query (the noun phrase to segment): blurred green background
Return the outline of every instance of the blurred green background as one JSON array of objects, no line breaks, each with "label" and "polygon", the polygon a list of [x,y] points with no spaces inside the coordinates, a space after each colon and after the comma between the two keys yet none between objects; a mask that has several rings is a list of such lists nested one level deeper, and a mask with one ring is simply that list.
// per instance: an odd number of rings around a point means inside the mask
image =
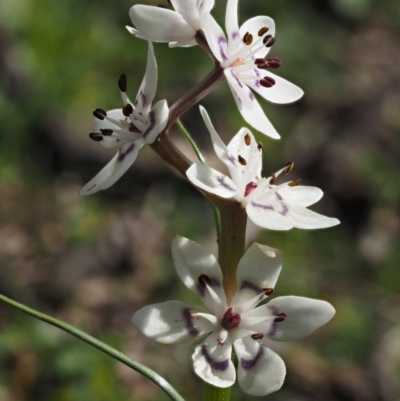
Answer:
[{"label": "blurred green background", "polygon": [[[115,154],[88,139],[95,107],[107,109],[122,107],[116,82],[122,71],[128,75],[129,93],[134,96],[145,69],[146,43],[129,35],[123,26],[131,24],[128,14],[132,1],[60,0],[1,0],[0,7],[0,292],[82,328],[163,374],[189,400],[199,400],[202,385],[192,372],[189,358],[194,346],[163,346],[147,340],[130,324],[131,315],[144,304],[172,299],[196,301],[176,278],[169,249],[172,236],[176,233],[197,241],[216,252],[216,240],[212,210],[205,199],[169,170],[148,147],[142,150],[134,166],[112,188],[85,199],[78,197],[78,191]],[[330,230],[277,232],[261,231],[250,225],[248,238],[285,250],[284,268],[275,294],[292,294],[327,299],[338,309],[333,321],[306,340],[273,346],[287,363],[288,375],[283,389],[267,398],[272,401],[400,401],[400,209],[399,165],[400,161],[400,5],[398,0],[248,0],[239,2],[241,22],[254,15],[271,15],[277,24],[277,42],[271,54],[284,60],[278,74],[301,86],[307,94],[298,104],[282,107],[259,101],[284,139],[277,142],[258,135],[265,145],[264,174],[268,175],[293,159],[297,165],[290,178],[323,188],[326,198],[312,209],[340,219],[343,224]],[[152,383],[76,339],[0,303],[0,401],[58,401],[167,400]],[[210,60],[199,48],[170,49],[164,44],[154,45],[159,65],[158,99],[167,98],[170,105],[211,70]],[[225,83],[203,101],[221,135],[227,141],[244,124]],[[196,106],[182,118],[212,164],[218,166],[206,131]],[[217,0],[214,15],[223,23],[225,1]],[[184,152],[191,153],[175,128],[172,139]],[[235,387],[234,401],[252,399]],[[165,0],[146,2],[168,5]]]}]

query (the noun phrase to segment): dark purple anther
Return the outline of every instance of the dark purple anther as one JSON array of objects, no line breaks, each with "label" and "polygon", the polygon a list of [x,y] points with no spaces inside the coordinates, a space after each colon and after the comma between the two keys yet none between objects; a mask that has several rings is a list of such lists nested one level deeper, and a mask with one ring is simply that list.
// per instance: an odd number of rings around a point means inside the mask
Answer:
[{"label": "dark purple anther", "polygon": [[211,284],[211,280],[210,277],[204,274],[203,274],[199,276],[198,281],[201,286],[206,287],[204,286],[209,285]]},{"label": "dark purple anther", "polygon": [[101,142],[103,139],[103,135],[100,133],[93,132],[89,134],[90,139],[94,140],[92,141]]},{"label": "dark purple anther", "polygon": [[266,35],[263,40],[264,45],[267,47],[272,47],[274,44],[276,40],[274,39],[276,38],[271,35]]},{"label": "dark purple anther", "polygon": [[267,63],[268,68],[278,68],[282,65],[282,61],[278,58],[271,58],[266,60],[266,65]]},{"label": "dark purple anther", "polygon": [[102,110],[104,109],[97,108],[97,109],[93,111],[93,113],[94,117],[98,118],[100,120],[104,120],[104,119],[107,115],[106,111]]},{"label": "dark purple anther", "polygon": [[232,312],[233,308],[229,308],[225,313],[222,320],[222,327],[228,330],[235,328],[239,326],[241,321],[241,317],[239,314],[235,314]]},{"label": "dark purple anther", "polygon": [[287,315],[284,313],[280,313],[278,314],[277,314],[274,320],[274,322],[278,322],[276,323],[283,322],[285,319],[286,321]]},{"label": "dark purple anther", "polygon": [[247,184],[245,188],[245,197],[249,195],[253,190],[257,188],[257,184],[253,182],[251,182]]},{"label": "dark purple anther", "polygon": [[111,136],[113,133],[114,132],[110,129],[100,129],[102,135],[105,136]]},{"label": "dark purple anther", "polygon": [[270,88],[275,85],[276,82],[275,81],[273,78],[267,76],[260,80],[260,81],[261,86],[268,88]]},{"label": "dark purple anther", "polygon": [[134,110],[132,105],[129,103],[125,105],[122,110],[124,116],[128,117],[132,114]]},{"label": "dark purple anther", "polygon": [[125,93],[127,90],[127,77],[125,73],[121,74],[118,80],[118,84],[120,91]]}]

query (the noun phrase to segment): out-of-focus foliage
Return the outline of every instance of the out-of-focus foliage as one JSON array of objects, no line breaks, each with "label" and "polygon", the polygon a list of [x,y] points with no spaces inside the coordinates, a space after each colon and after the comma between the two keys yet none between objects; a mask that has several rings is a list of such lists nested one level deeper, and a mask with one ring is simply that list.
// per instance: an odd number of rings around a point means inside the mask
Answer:
[{"label": "out-of-focus foliage", "polygon": [[[78,198],[78,191],[114,154],[88,139],[92,121],[92,109],[121,107],[116,80],[121,72],[127,72],[129,89],[134,96],[145,69],[146,43],[129,35],[123,26],[129,25],[129,1],[64,0],[5,0],[0,3],[0,292],[89,331],[163,374],[190,400],[199,399],[201,384],[190,369],[191,346],[162,346],[144,338],[129,324],[132,313],[145,304],[176,298],[196,302],[177,280],[168,247],[174,233],[189,237],[216,251],[212,212],[208,202],[164,166],[148,148],[142,151],[132,169],[111,188],[87,199]],[[265,153],[264,171],[267,175],[294,159],[296,166],[291,178],[301,178],[305,184],[323,187],[326,197],[313,209],[340,218],[341,226],[316,232],[293,231],[284,233],[268,232],[249,227],[249,241],[255,240],[285,250],[284,268],[276,290],[277,295],[293,294],[328,299],[338,311],[331,323],[304,341],[274,346],[288,364],[288,377],[283,389],[268,398],[272,401],[334,400],[392,401],[400,398],[400,281],[399,277],[400,187],[398,180],[400,161],[400,8],[397,0],[297,0],[265,1],[240,1],[241,21],[258,14],[272,15],[277,25],[277,42],[272,55],[284,59],[279,74],[305,89],[306,97],[296,105],[281,107],[260,102],[284,139],[278,142],[263,138]],[[166,400],[165,396],[146,380],[75,339],[0,304],[0,401]],[[159,43],[155,47],[160,72],[158,98],[174,102],[209,71],[212,63],[199,48],[171,49]],[[225,84],[202,102],[226,141],[244,124]],[[216,163],[207,132],[195,107],[182,118],[211,163]],[[216,0],[215,16],[222,22],[225,1]],[[175,131],[172,139],[187,152],[187,146]],[[237,389],[234,400],[248,400]]]}]

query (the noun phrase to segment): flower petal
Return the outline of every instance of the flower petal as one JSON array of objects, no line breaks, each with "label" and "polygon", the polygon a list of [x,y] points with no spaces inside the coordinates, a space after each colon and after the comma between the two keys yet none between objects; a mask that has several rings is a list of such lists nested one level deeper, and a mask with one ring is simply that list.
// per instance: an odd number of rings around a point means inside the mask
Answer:
[{"label": "flower petal", "polygon": [[222,29],[211,15],[212,14],[205,14],[203,21],[203,30],[211,50],[218,61],[223,62],[228,60],[228,55],[227,50],[228,50],[226,37]]},{"label": "flower petal", "polygon": [[292,187],[288,186],[279,190],[279,194],[284,198],[289,200],[292,204],[292,201],[300,206],[307,207],[317,202],[321,199],[323,195],[323,191],[316,187],[306,186],[302,186],[297,186]]},{"label": "flower petal", "polygon": [[133,315],[132,322],[144,335],[158,342],[166,344],[180,344],[192,341],[198,337],[215,329],[215,326],[208,320],[201,316],[196,316],[192,308],[183,302],[177,301],[168,301],[143,307]]},{"label": "flower petal", "polygon": [[288,210],[287,217],[293,225],[294,227],[302,229],[317,229],[328,228],[340,224],[339,220],[335,218],[331,218],[317,213],[306,208],[298,205],[290,205]]},{"label": "flower petal", "polygon": [[175,10],[177,12],[182,15],[182,16],[191,27],[196,31],[202,28],[201,20],[205,13],[210,12],[214,5],[214,0],[204,0],[200,2],[197,0],[171,0],[171,3]]},{"label": "flower petal", "polygon": [[258,69],[257,71],[262,75],[259,77],[268,77],[273,79],[276,83],[271,87],[267,88],[261,85],[258,76],[253,80],[245,81],[249,86],[267,100],[273,103],[280,104],[285,104],[292,103],[300,99],[304,94],[303,90],[297,86],[282,78],[268,71]]},{"label": "flower petal", "polygon": [[[240,28],[240,37],[244,37],[247,32],[251,33],[255,39],[258,38],[258,33],[261,28],[267,27],[269,35],[275,36],[275,24],[273,19],[269,17],[265,16],[256,16],[246,21]],[[264,58],[267,54],[271,48],[269,47],[262,46],[260,50],[253,56],[256,58]]]},{"label": "flower petal", "polygon": [[275,209],[275,204],[268,202],[262,202],[257,199],[255,200],[251,200],[246,207],[246,211],[248,216],[254,224],[266,229],[284,231],[293,228],[293,223],[289,219],[278,213]]},{"label": "flower petal", "polygon": [[155,96],[157,87],[158,76],[156,59],[154,53],[154,48],[152,42],[148,41],[148,50],[146,70],[143,80],[140,87],[136,98],[135,107],[138,107],[144,115],[147,114],[151,107],[151,104]]},{"label": "flower petal", "polygon": [[231,89],[236,95],[240,100],[242,107],[249,109],[253,109],[255,99],[254,95],[240,79],[236,72],[234,68],[226,68],[224,71],[228,83]]},{"label": "flower petal", "polygon": [[174,11],[158,7],[142,5],[135,5],[130,8],[129,15],[136,29],[140,32],[140,36],[154,42],[185,42],[194,41],[195,30],[188,24],[180,14]]},{"label": "flower petal", "polygon": [[282,251],[257,243],[253,243],[240,260],[238,266],[236,275],[237,277],[238,291],[232,302],[233,305],[238,305],[238,307],[258,295],[262,296],[260,301],[266,298],[263,289],[274,289],[282,267],[283,259],[283,255]]},{"label": "flower petal", "polygon": [[232,54],[237,51],[239,47],[242,43],[241,36],[239,31],[238,16],[238,0],[228,0],[227,3],[226,9],[225,26],[227,34],[228,40],[228,44],[229,54]]},{"label": "flower petal", "polygon": [[143,146],[143,141],[139,140],[133,143],[127,143],[122,146],[112,160],[90,181],[84,186],[80,192],[80,196],[87,196],[99,191],[100,190],[108,188],[116,182],[127,170],[131,166],[135,160],[141,147]]},{"label": "flower petal", "polygon": [[[94,118],[93,127],[93,132],[100,133],[104,129],[117,130],[121,130],[121,127],[105,119],[101,120],[97,118]],[[99,142],[103,147],[107,148],[111,148],[121,144],[122,142],[121,140],[110,136],[103,136],[103,140]],[[107,111],[107,116],[111,118],[119,121],[123,121],[129,123],[130,121],[129,117],[124,116],[121,109],[115,109],[113,110]]]},{"label": "flower petal", "polygon": [[231,198],[235,196],[237,192],[236,186],[230,178],[200,162],[196,162],[187,170],[186,174],[188,178],[193,184],[202,189],[208,192],[219,196],[223,198]]},{"label": "flower petal", "polygon": [[[209,311],[218,317],[226,311],[227,307],[226,299],[222,283],[223,278],[221,269],[214,255],[197,243],[188,239],[179,236],[175,236],[172,242],[172,254],[176,269],[179,276],[185,285],[192,291],[198,294]],[[207,276],[209,282],[207,286],[202,285],[199,279],[201,276]]]},{"label": "flower petal", "polygon": [[243,106],[243,103],[241,99],[234,88],[230,85],[229,85],[237,105],[241,114],[245,121],[259,131],[268,136],[274,139],[279,139],[280,136],[267,118],[258,102],[254,96],[248,88],[246,88],[252,95],[248,94],[248,97],[253,96],[253,106],[251,110]]},{"label": "flower petal", "polygon": [[277,297],[263,306],[269,309],[275,315],[285,313],[288,317],[283,321],[278,323],[274,322],[269,332],[265,334],[271,339],[277,341],[290,341],[300,339],[306,337],[312,333],[317,329],[331,320],[335,313],[335,310],[332,305],[325,301],[312,299],[303,297],[291,296]]},{"label": "flower petal", "polygon": [[285,365],[281,357],[267,347],[263,346],[258,342],[249,337],[246,337],[235,341],[234,346],[238,359],[238,378],[239,384],[243,391],[250,395],[259,396],[264,396],[274,392],[280,389],[284,381],[286,373]]},{"label": "flower petal", "polygon": [[196,374],[206,382],[217,387],[224,388],[232,386],[236,379],[236,374],[234,366],[231,360],[232,345],[230,341],[228,341],[221,345],[218,340],[220,339],[219,332],[215,331],[208,336],[204,342],[196,347],[192,357]]},{"label": "flower petal", "polygon": [[169,115],[169,109],[166,100],[160,100],[153,106],[152,110],[148,113],[147,120],[147,128],[143,133],[143,137],[147,144],[152,144],[159,134],[163,131],[167,124]]}]

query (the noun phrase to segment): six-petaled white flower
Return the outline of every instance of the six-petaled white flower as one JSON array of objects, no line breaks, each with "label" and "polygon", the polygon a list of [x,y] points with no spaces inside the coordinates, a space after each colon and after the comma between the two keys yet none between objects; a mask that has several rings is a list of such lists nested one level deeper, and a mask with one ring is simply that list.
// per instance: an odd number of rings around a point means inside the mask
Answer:
[{"label": "six-petaled white flower", "polygon": [[282,265],[282,253],[278,250],[255,243],[251,246],[240,260],[237,270],[237,293],[228,305],[222,285],[222,272],[215,257],[197,243],[181,237],[175,237],[172,243],[172,253],[178,275],[189,289],[198,294],[208,310],[206,313],[198,311],[179,301],[172,301],[146,306],[135,313],[132,319],[134,325],[147,336],[161,343],[170,344],[186,343],[207,335],[206,339],[194,349],[193,359],[195,372],[205,381],[217,387],[229,387],[236,381],[236,372],[231,358],[233,345],[238,361],[238,379],[240,387],[248,394],[262,396],[278,390],[282,385],[285,375],[285,365],[281,358],[268,347],[269,340],[286,341],[304,338],[329,321],[335,313],[334,308],[325,301],[293,296],[278,297],[264,304],[257,306],[273,293]]},{"label": "six-petaled white flower", "polygon": [[219,61],[224,69],[225,75],[238,107],[245,121],[261,132],[273,138],[280,138],[279,134],[268,120],[250,88],[272,103],[284,104],[294,102],[303,96],[303,90],[270,72],[270,69],[280,67],[281,61],[276,58],[265,59],[275,40],[275,24],[271,18],[264,16],[257,16],[246,21],[239,29],[237,12],[238,0],[228,0],[226,11],[226,36],[211,14],[206,14],[203,22],[205,35],[214,55]]},{"label": "six-petaled white flower", "polygon": [[321,199],[323,192],[318,188],[298,185],[299,181],[288,182],[280,185],[275,185],[278,175],[284,172],[288,173],[293,166],[292,162],[268,178],[262,178],[261,174],[262,162],[262,149],[256,142],[251,132],[246,128],[242,128],[226,147],[214,128],[205,109],[200,106],[200,110],[211,136],[215,152],[219,158],[228,168],[231,178],[202,163],[195,163],[187,170],[187,176],[191,182],[201,189],[224,198],[234,198],[245,207],[249,218],[258,226],[273,230],[288,230],[294,227],[305,229],[314,229],[325,228],[340,224],[337,219],[323,216],[306,208]]},{"label": "six-petaled white flower", "polygon": [[136,36],[155,42],[169,42],[170,47],[180,46],[185,47],[196,45],[195,36],[197,31],[202,30],[202,22],[205,16],[210,12],[214,5],[214,0],[169,0],[175,11],[160,7],[141,5],[135,5],[131,7],[129,14],[135,28],[127,27],[128,31]]},{"label": "six-petaled white flower", "polygon": [[168,119],[169,111],[166,100],[161,100],[151,107],[152,102],[155,96],[157,85],[157,66],[152,43],[149,42],[146,72],[134,103],[130,101],[126,93],[127,89],[127,80],[125,74],[121,75],[118,83],[124,105],[123,109],[115,109],[107,112],[101,109],[96,109],[93,113],[95,117],[93,131],[90,135],[91,139],[98,142],[105,147],[110,148],[118,145],[122,145],[113,159],[89,182],[79,191],[82,196],[90,195],[100,190],[108,188],[116,182],[127,170],[135,160],[141,147],[154,142],[157,136],[166,126]]}]

